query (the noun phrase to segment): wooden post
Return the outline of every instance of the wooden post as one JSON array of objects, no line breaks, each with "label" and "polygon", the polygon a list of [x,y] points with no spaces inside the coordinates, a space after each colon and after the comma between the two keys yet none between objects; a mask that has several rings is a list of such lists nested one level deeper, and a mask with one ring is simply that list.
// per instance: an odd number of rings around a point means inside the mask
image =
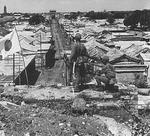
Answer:
[{"label": "wooden post", "polygon": [[67,62],[65,62],[65,74],[66,86],[68,85],[68,71]]},{"label": "wooden post", "polygon": [[20,57],[20,53],[19,56],[19,85],[21,85],[21,78],[20,75],[21,77],[20,73],[21,75],[20,68],[20,62],[21,64]]},{"label": "wooden post", "polygon": [[66,63],[66,85],[68,85],[68,67]]},{"label": "wooden post", "polygon": [[15,86],[14,80],[15,82],[15,54],[13,54],[13,82]]},{"label": "wooden post", "polygon": [[64,57],[65,68],[65,83],[67,87],[68,84],[68,63],[69,61],[66,54],[65,53],[63,59]]},{"label": "wooden post", "polygon": [[41,32],[40,34],[40,51],[41,63],[41,70],[42,68],[42,55],[41,46],[42,46],[41,43],[42,45],[41,40]]}]

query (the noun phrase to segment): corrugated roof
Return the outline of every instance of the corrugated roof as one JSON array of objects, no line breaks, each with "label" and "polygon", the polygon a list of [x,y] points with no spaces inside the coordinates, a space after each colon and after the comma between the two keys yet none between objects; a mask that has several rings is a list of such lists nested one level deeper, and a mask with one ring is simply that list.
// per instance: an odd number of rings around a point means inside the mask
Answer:
[{"label": "corrugated roof", "polygon": [[97,42],[95,38],[94,38],[92,39],[86,43],[83,45],[85,45],[87,49],[91,47],[96,47],[103,50],[107,51],[111,50],[103,44],[102,44],[98,42]]},{"label": "corrugated roof", "polygon": [[148,53],[140,53],[139,55],[141,56],[144,61],[150,61],[150,54]]},{"label": "corrugated roof", "polygon": [[126,54],[124,54],[120,55],[122,54],[118,55],[119,56],[115,55],[117,56],[113,58],[114,57],[110,57],[110,63],[114,64],[119,62],[120,64],[121,61],[125,61],[127,58],[127,63],[129,61],[139,63],[142,61],[140,59]]},{"label": "corrugated roof", "polygon": [[117,41],[119,42],[114,42],[116,46],[117,45],[121,47],[121,50],[123,50],[130,47],[130,46],[134,44],[135,45],[144,45],[148,44],[144,41]]},{"label": "corrugated roof", "polygon": [[124,54],[123,52],[119,50],[114,48],[114,49],[109,50],[109,52],[105,55],[109,56],[110,61],[114,60],[114,59],[118,58]]},{"label": "corrugated roof", "polygon": [[132,56],[136,56],[140,53],[150,51],[150,47],[149,46],[141,45],[137,45],[133,44],[127,48],[123,50],[124,52],[125,53]]}]

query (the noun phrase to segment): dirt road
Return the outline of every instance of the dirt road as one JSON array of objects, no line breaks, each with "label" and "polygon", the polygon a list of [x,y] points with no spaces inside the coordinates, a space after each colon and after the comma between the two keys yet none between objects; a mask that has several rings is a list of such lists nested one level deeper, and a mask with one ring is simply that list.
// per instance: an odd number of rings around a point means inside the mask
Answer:
[{"label": "dirt road", "polygon": [[[65,75],[64,77],[65,69],[65,64],[63,60],[57,60],[55,63],[54,67],[50,69],[44,69],[43,67],[41,74],[36,83],[36,85],[42,84],[40,85],[48,86],[52,84],[59,83],[65,84]],[[54,20],[53,18],[51,26],[52,35],[55,41],[56,51],[55,57],[60,58],[62,53],[63,53],[64,49],[62,48],[64,47],[66,43],[64,42],[64,38],[61,30],[60,29],[58,22],[55,18]]]}]

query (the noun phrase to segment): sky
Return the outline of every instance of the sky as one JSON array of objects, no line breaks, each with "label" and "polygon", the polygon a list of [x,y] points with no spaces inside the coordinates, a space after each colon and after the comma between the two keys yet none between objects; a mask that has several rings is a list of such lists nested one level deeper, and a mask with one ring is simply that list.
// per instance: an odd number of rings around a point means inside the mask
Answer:
[{"label": "sky", "polygon": [[8,12],[47,12],[50,10],[54,10],[66,12],[71,11],[92,11],[90,10],[99,11],[104,11],[104,10],[108,11],[112,10],[114,11],[118,11],[133,10],[150,9],[150,0],[0,0],[0,13],[3,13],[4,7],[5,4]]}]

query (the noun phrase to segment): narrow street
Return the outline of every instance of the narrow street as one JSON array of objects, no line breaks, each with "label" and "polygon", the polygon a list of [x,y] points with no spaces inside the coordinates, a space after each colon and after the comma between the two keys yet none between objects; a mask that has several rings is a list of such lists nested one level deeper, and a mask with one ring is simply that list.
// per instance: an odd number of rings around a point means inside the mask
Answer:
[{"label": "narrow street", "polygon": [[[39,85],[40,84],[44,86],[49,86],[56,83],[60,83],[65,84],[65,75],[64,77],[65,69],[65,65],[64,61],[60,59],[56,61],[54,67],[50,69],[47,69],[43,68],[41,73],[36,83],[36,85]],[[60,58],[62,53],[64,52],[63,47],[65,43],[62,42],[65,41],[61,39],[65,37],[62,37],[61,31],[59,30],[60,28],[58,23],[56,19],[55,21],[53,18],[51,26],[52,35],[55,41],[56,51],[55,57],[58,58]]]}]

